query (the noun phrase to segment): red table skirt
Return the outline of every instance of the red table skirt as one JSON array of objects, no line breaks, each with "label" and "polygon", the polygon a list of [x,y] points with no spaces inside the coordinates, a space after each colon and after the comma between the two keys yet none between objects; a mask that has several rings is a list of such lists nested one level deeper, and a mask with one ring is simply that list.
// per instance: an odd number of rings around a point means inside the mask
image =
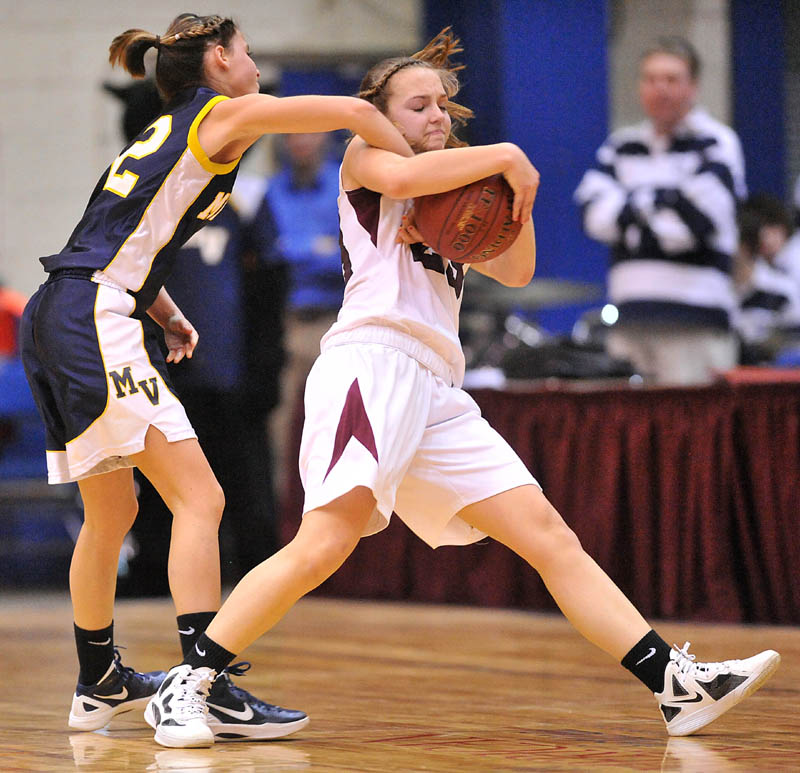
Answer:
[{"label": "red table skirt", "polygon": [[[542,485],[547,496],[578,535],[586,549],[647,617],[737,622],[800,623],[800,535],[800,384],[740,384],[688,389],[571,389],[523,391],[473,390],[486,419],[506,438]],[[430,549],[394,517],[387,530],[362,541],[346,564],[317,591],[328,596],[467,604],[549,610],[556,609],[537,574],[511,551],[490,540],[471,546]],[[283,513],[282,536],[288,541],[298,527],[302,505],[302,489],[295,475]],[[294,441],[299,446],[300,416]]]}]

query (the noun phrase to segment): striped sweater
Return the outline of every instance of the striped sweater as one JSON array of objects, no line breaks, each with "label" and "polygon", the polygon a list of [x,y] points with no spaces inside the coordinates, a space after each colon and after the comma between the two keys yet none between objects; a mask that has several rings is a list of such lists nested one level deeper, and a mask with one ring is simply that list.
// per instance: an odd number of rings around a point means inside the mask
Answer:
[{"label": "striped sweater", "polygon": [[586,172],[574,195],[582,210],[585,233],[612,247],[608,286],[609,299],[620,309],[620,321],[668,322],[724,328],[728,328],[736,300],[730,275],[732,256],[737,248],[736,201],[746,195],[743,154],[736,134],[699,107],[692,109],[670,137],[656,135],[649,121],[615,131],[597,151],[597,165]]}]

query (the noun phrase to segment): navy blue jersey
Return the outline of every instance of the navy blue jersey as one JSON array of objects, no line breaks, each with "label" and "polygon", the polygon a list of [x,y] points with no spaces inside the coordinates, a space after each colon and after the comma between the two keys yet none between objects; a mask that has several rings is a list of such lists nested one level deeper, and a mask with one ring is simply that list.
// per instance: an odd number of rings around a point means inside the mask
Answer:
[{"label": "navy blue jersey", "polygon": [[135,316],[141,316],[152,303],[172,271],[178,250],[190,237],[219,213],[228,201],[236,176],[238,160],[224,164],[212,162],[200,146],[197,135],[199,124],[213,106],[226,98],[207,88],[199,87],[182,93],[173,103],[122,151],[103,175],[94,190],[81,220],[60,253],[39,259],[47,272],[68,268],[100,270],[136,298]]}]

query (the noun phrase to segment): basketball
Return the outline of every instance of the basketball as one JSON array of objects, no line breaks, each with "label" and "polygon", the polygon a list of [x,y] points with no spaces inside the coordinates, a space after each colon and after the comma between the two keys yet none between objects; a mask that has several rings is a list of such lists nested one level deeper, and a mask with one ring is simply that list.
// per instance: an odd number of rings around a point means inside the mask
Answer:
[{"label": "basketball", "polygon": [[521,222],[512,220],[513,191],[500,173],[453,190],[419,197],[414,200],[415,223],[426,244],[443,257],[457,262],[468,263],[486,262],[503,253],[515,240],[521,229]]}]

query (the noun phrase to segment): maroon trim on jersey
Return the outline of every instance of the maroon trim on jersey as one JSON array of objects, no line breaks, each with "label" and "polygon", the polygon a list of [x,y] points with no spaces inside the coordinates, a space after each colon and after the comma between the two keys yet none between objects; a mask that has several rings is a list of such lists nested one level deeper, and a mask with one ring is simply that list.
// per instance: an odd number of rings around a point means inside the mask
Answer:
[{"label": "maroon trim on jersey", "polygon": [[373,244],[377,247],[377,242],[378,226],[380,214],[380,202],[381,194],[370,190],[366,188],[362,187],[361,188],[346,192],[349,201],[354,210],[359,223],[369,234]]},{"label": "maroon trim on jersey", "polygon": [[331,461],[323,481],[341,457],[351,436],[359,441],[373,456],[378,463],[378,454],[372,428],[364,406],[362,397],[357,379],[354,379],[349,389],[337,428]]},{"label": "maroon trim on jersey", "polygon": [[343,274],[345,285],[347,283],[352,275],[352,265],[349,253],[344,243],[343,233],[340,227],[339,232],[339,243]]}]

